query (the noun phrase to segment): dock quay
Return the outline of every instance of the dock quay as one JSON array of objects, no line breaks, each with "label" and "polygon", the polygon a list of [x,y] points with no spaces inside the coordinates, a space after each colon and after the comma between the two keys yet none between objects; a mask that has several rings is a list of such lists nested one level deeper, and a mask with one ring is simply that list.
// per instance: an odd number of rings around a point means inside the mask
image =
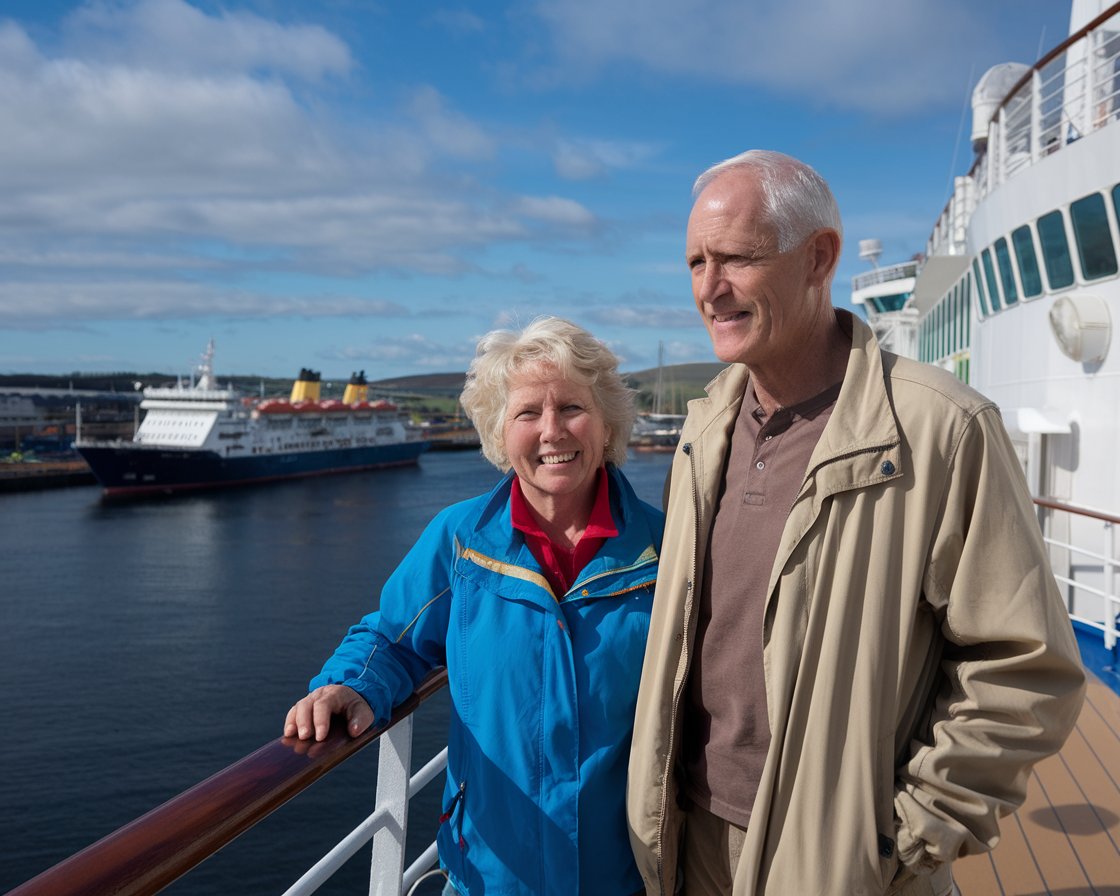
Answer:
[{"label": "dock quay", "polygon": [[96,480],[88,466],[83,460],[67,460],[0,462],[0,493],[94,484]]}]

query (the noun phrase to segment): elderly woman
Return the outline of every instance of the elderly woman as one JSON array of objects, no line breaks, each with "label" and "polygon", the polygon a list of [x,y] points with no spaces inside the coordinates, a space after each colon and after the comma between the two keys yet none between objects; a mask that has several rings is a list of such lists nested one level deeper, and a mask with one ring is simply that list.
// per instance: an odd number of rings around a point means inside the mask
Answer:
[{"label": "elderly woman", "polygon": [[285,720],[284,735],[323,740],[332,714],[345,714],[352,736],[386,719],[429,670],[446,665],[451,699],[448,769],[438,842],[449,891],[460,894],[632,894],[643,890],[629,847],[624,802],[628,750],[662,534],[663,514],[638,499],[620,470],[634,417],[632,396],[617,373],[617,358],[589,333],[559,318],[542,318],[520,332],[495,331],[481,339],[461,400],[481,437],[484,455],[507,475],[487,494],[453,505],[436,516],[381,591],[380,609],[354,626]]}]

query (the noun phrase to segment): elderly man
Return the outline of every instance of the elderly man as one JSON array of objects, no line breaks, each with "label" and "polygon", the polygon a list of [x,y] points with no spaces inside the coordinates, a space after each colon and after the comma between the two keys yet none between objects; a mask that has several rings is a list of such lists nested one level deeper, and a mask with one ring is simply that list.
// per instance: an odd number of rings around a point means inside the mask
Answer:
[{"label": "elderly man", "polygon": [[628,785],[631,838],[649,894],[750,896],[935,895],[952,892],[951,862],[995,845],[999,818],[1022,803],[1031,765],[1060,747],[1076,719],[1085,686],[1076,644],[1053,579],[1022,473],[994,405],[943,371],[883,352],[865,323],[831,306],[830,287],[842,246],[840,217],[830,189],[813,169],[780,153],[752,151],[715,166],[697,180],[685,247],[695,299],[719,359],[730,364],[691,407],[672,472],[665,540],[637,710]]}]

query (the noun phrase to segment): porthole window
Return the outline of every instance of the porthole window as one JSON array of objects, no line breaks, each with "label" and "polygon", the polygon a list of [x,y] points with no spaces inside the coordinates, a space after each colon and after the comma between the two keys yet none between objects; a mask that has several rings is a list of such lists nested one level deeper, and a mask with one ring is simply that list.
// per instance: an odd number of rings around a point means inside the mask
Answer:
[{"label": "porthole window", "polygon": [[1023,225],[1015,230],[1012,234],[1012,240],[1023,290],[1024,298],[1030,298],[1042,294],[1042,281],[1029,225]]},{"label": "porthole window", "polygon": [[1094,193],[1072,203],[1070,207],[1070,215],[1077,244],[1083,275],[1087,281],[1117,274],[1117,258],[1108,221],[1104,197],[1099,193]]},{"label": "porthole window", "polygon": [[1074,281],[1073,269],[1061,213],[1060,211],[1054,211],[1039,218],[1037,222],[1037,228],[1047,277],[1051,290],[1069,287]]},{"label": "porthole window", "polygon": [[1010,305],[1018,302],[1018,292],[1012,269],[1010,253],[1006,240],[1002,237],[995,241],[994,247],[1005,304]]}]

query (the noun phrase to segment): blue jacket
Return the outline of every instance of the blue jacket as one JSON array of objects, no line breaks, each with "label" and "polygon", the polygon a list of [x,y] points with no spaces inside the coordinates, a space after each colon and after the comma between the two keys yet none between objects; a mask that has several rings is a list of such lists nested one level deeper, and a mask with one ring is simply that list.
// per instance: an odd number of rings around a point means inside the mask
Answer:
[{"label": "blue jacket", "polygon": [[622,474],[609,466],[611,510],[620,535],[607,541],[564,596],[554,596],[534,557],[510,520],[510,475],[488,494],[449,507],[435,517],[384,586],[379,609],[354,626],[310,687],[341,682],[363,695],[381,723],[432,667],[447,666],[451,701],[448,770],[438,842],[441,862],[461,894],[554,894],[560,896],[634,893],[642,888],[629,843],[625,813],[625,788],[631,731],[663,530],[663,514],[638,499]]}]

